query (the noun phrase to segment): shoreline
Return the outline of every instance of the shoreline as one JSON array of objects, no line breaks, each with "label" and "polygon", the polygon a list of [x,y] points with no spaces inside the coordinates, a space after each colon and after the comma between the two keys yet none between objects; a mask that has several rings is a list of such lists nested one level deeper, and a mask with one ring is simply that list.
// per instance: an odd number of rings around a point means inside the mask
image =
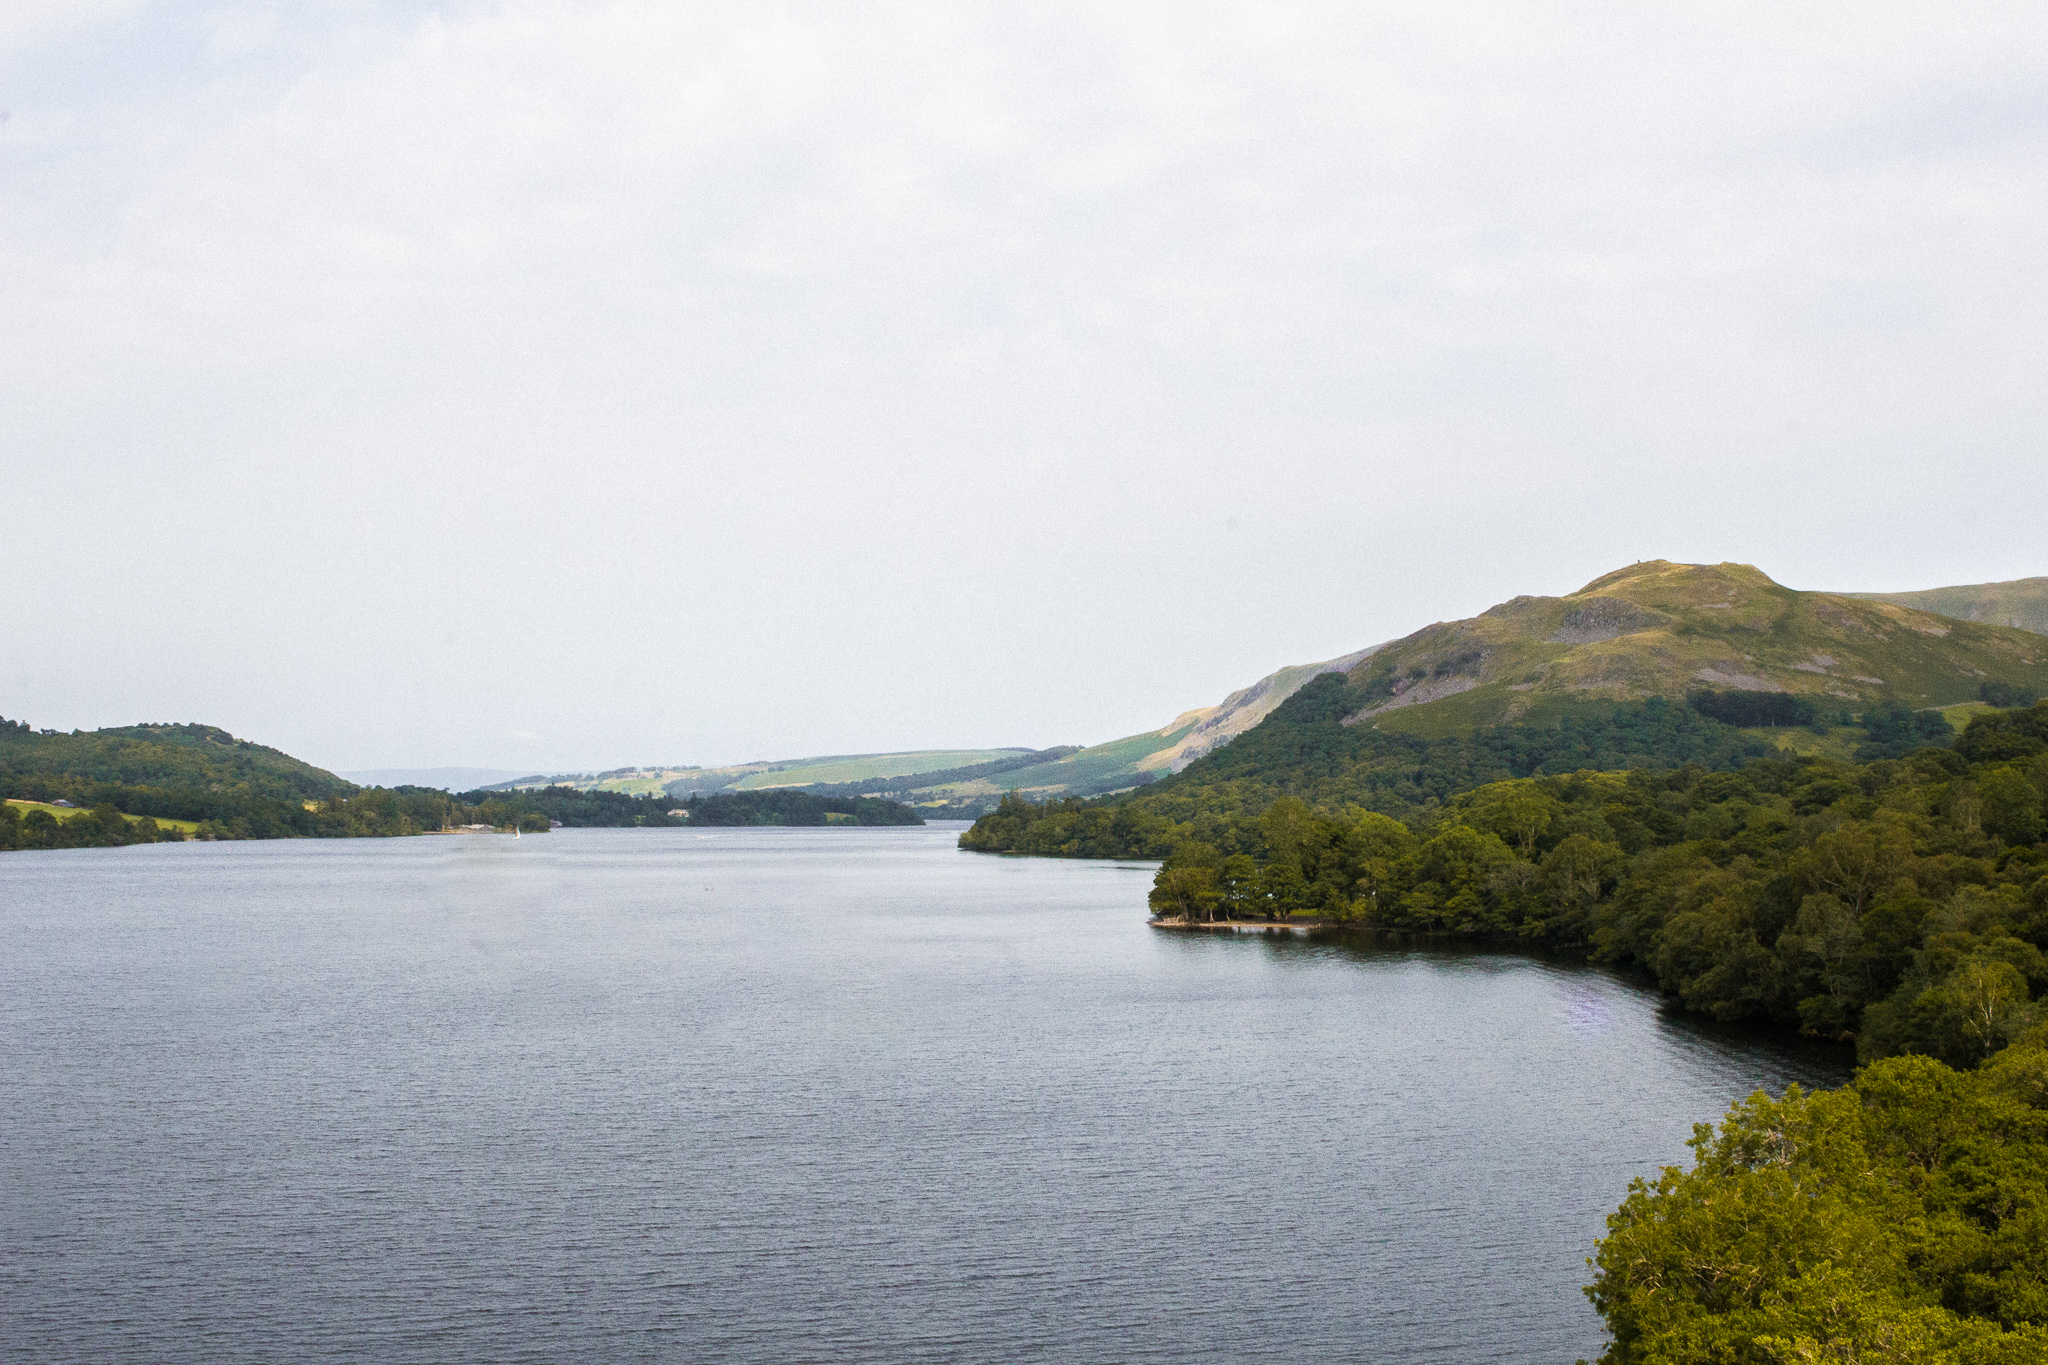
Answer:
[{"label": "shoreline", "polygon": [[1330,927],[1320,920],[1300,920],[1286,921],[1256,920],[1252,921],[1226,920],[1189,923],[1186,919],[1153,917],[1147,920],[1148,926],[1161,929],[1240,932],[1249,931],[1280,931],[1306,933]]}]

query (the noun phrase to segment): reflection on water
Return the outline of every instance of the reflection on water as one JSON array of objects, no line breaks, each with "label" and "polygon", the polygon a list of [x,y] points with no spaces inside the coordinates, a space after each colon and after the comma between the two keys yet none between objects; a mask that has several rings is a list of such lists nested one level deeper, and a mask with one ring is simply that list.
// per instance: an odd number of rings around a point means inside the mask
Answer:
[{"label": "reflection on water", "polygon": [[1599,1326],[1579,1292],[1591,1243],[1631,1177],[1682,1158],[1689,1128],[1755,1087],[1840,1080],[1842,1056],[1699,1026],[1617,977],[1537,957],[1283,937],[1160,933],[1142,923],[1147,868],[962,855],[948,829],[903,830],[562,832],[549,837],[157,846],[0,857],[0,1116],[1,1358],[14,1359],[933,1361],[983,1360],[1566,1361],[1598,1350]]}]

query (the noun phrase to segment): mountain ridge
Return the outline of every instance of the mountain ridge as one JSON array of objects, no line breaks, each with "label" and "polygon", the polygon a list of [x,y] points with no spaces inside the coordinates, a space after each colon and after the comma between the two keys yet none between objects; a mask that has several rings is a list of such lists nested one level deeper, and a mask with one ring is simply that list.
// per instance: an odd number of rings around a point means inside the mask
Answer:
[{"label": "mountain ridge", "polygon": [[1890,700],[1916,709],[1976,701],[1985,683],[2048,689],[2048,638],[2018,629],[1963,620],[1887,601],[1787,588],[1750,564],[1688,565],[1652,559],[1613,571],[1562,597],[1519,596],[1462,621],[1438,622],[1381,647],[1346,673],[1360,704],[1344,720],[1432,731],[1513,722],[1573,700],[1639,700],[1658,695],[1675,699],[1702,687],[1802,695],[1849,708]]},{"label": "mountain ridge", "polygon": [[2018,580],[1890,593],[1853,592],[1841,596],[1888,602],[1966,620],[2006,626],[2048,634],[2048,577],[2032,577]]}]

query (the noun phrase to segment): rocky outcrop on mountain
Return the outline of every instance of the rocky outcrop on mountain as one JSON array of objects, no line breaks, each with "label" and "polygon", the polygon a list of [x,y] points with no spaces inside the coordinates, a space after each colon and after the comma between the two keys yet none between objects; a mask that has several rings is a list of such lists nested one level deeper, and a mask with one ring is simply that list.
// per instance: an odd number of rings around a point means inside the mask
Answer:
[{"label": "rocky outcrop on mountain", "polygon": [[1177,772],[1255,725],[1313,677],[1332,672],[1347,673],[1381,647],[1376,645],[1320,663],[1282,668],[1250,686],[1233,693],[1216,706],[1184,714],[1159,732],[1163,737],[1178,734],[1173,743],[1144,758],[1138,766],[1143,770]]}]

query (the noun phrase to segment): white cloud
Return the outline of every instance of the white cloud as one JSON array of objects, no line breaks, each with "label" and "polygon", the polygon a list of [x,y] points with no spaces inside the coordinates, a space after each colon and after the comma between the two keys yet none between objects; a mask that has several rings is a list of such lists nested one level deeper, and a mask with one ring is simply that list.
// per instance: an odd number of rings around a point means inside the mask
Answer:
[{"label": "white cloud", "polygon": [[0,12],[0,58],[28,53],[38,46],[92,27],[131,16],[142,8],[143,0],[11,0]]},{"label": "white cloud", "polygon": [[[0,282],[13,324],[0,340],[0,471],[25,492],[31,556],[93,555],[125,589],[10,608],[9,632],[45,660],[17,708],[109,721],[166,696],[348,763],[489,761],[507,722],[545,713],[564,762],[963,742],[1091,740],[1158,720],[1262,672],[1654,554],[1756,559],[1793,580],[1904,585],[2027,572],[2039,430],[2048,65],[2036,8],[1343,6],[503,5],[436,9],[152,8],[149,82],[58,87],[22,74],[0,142]],[[1976,482],[2004,490],[1989,507],[1931,504]]]}]

